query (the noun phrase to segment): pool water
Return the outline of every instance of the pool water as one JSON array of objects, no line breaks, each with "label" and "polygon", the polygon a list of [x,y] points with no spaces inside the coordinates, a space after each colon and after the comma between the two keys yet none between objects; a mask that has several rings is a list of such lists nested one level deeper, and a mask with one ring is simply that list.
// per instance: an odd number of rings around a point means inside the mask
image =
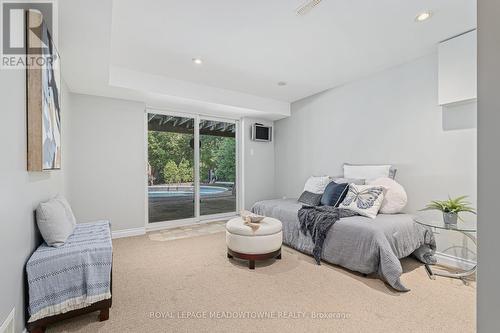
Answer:
[{"label": "pool water", "polygon": [[[185,186],[180,186],[178,187],[172,186],[169,187],[149,188],[148,193],[149,198],[170,197],[177,197],[194,196],[193,187]],[[214,194],[222,193],[228,191],[229,189],[224,187],[210,186],[200,186],[200,196],[208,196]]]}]

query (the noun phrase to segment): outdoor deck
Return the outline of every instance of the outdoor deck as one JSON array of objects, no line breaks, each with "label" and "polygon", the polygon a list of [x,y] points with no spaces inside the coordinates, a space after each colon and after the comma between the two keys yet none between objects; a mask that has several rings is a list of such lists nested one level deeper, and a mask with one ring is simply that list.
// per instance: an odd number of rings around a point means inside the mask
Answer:
[{"label": "outdoor deck", "polygon": [[[191,196],[172,196],[170,197],[149,197],[149,222],[158,222],[182,219],[190,218],[194,218],[194,198]],[[222,213],[235,212],[236,210],[236,195],[230,192],[224,195],[208,195],[201,198],[200,209],[200,215],[210,215]]]}]

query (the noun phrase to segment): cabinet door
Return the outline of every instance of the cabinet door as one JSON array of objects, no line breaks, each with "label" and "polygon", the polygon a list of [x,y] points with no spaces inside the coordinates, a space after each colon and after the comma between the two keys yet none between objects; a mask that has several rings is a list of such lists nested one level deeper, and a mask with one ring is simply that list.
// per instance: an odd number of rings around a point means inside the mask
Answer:
[{"label": "cabinet door", "polygon": [[477,99],[477,35],[475,30],[446,41],[439,44],[438,53],[439,51],[439,104],[442,105]]}]

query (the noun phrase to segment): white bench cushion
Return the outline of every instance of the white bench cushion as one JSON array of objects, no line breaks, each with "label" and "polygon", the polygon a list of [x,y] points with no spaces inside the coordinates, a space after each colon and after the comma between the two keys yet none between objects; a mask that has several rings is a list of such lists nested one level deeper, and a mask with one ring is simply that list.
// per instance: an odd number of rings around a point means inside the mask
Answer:
[{"label": "white bench cushion", "polygon": [[282,223],[278,220],[273,218],[267,217],[262,220],[259,224],[259,228],[254,231],[250,226],[246,225],[241,217],[237,217],[230,220],[226,223],[226,230],[231,233],[236,235],[249,236],[259,236],[270,235],[275,234],[281,232],[282,228]]},{"label": "white bench cushion", "polygon": [[233,251],[246,254],[261,254],[270,253],[276,251],[280,249],[282,244],[282,232],[280,231],[274,234],[254,237],[245,236],[233,234],[227,231],[226,232],[226,241],[227,247]]}]

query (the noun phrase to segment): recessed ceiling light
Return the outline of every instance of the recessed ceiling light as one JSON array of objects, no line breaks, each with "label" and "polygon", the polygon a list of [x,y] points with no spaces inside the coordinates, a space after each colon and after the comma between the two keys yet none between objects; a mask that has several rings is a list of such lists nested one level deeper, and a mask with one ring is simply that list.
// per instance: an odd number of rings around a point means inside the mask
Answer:
[{"label": "recessed ceiling light", "polygon": [[201,65],[203,63],[202,59],[198,58],[192,58],[192,62],[197,65]]},{"label": "recessed ceiling light", "polygon": [[287,84],[287,83],[283,81],[280,81],[276,84],[279,86],[286,86]]},{"label": "recessed ceiling light", "polygon": [[432,13],[430,11],[426,11],[421,13],[416,16],[415,21],[420,22],[422,22],[428,19],[432,16]]}]

